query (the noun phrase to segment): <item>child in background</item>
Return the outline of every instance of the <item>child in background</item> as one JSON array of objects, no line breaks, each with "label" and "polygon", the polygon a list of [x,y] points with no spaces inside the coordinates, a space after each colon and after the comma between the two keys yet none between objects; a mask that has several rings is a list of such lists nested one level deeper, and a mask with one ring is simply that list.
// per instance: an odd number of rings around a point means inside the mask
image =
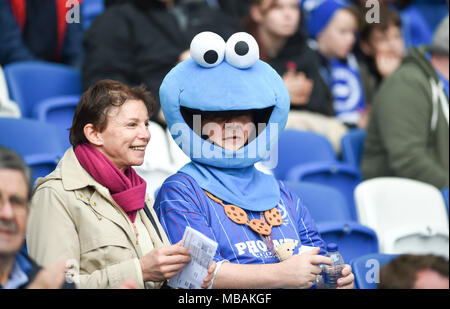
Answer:
[{"label": "child in background", "polygon": [[367,102],[371,103],[373,96],[384,78],[392,74],[400,65],[405,54],[405,43],[402,34],[402,24],[401,19],[397,12],[388,6],[380,6],[379,17],[379,22],[373,23],[369,23],[365,21],[366,12],[363,10],[360,17],[361,25],[359,36],[360,37],[359,48],[361,52],[358,60],[361,71],[364,90]]},{"label": "child in background", "polygon": [[267,62],[281,75],[290,95],[291,102],[287,128],[312,131],[327,137],[337,152],[340,152],[340,142],[342,137],[347,131],[347,127],[336,118],[333,105],[333,99],[330,89],[320,73],[320,61],[316,53],[307,44],[307,34],[299,25],[301,21],[301,11],[297,0],[250,0],[249,16],[245,21],[246,31],[252,34],[256,39],[260,47],[260,58]]},{"label": "child in background", "polygon": [[336,116],[344,123],[350,127],[366,128],[368,116],[368,111],[362,85],[361,77],[355,55],[351,53],[356,40],[355,33],[358,28],[358,20],[356,11],[342,2],[335,0],[325,0],[310,12],[309,17],[307,22],[309,35],[314,41],[310,43],[312,47],[317,50],[321,60],[321,72],[322,76],[332,90],[334,101],[334,108]]},{"label": "child in background", "polygon": [[255,37],[260,47],[260,55],[261,59],[268,62],[282,77],[288,89],[291,99],[291,110],[306,109],[326,115],[333,116],[332,98],[327,86],[322,79],[319,73],[319,62],[314,52],[307,44],[307,36],[299,29],[300,17],[300,9],[297,0],[250,0],[249,16],[246,21],[246,30]]}]

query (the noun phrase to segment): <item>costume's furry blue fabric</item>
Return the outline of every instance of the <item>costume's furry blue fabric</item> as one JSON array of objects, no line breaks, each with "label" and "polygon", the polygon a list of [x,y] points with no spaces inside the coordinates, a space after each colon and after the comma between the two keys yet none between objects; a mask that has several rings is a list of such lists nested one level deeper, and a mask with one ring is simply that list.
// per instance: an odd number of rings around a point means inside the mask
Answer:
[{"label": "costume's furry blue fabric", "polygon": [[[192,162],[183,167],[180,171],[193,177],[201,187],[228,203],[253,211],[262,211],[270,209],[277,205],[280,199],[279,187],[274,177],[270,175],[263,174],[254,167],[255,163],[265,158],[277,141],[286,124],[290,103],[289,94],[281,78],[272,67],[260,60],[248,69],[238,69],[224,61],[216,67],[210,68],[201,67],[191,58],[174,67],[165,78],[160,89],[160,97],[162,109],[167,123],[175,141],[184,152],[191,158]],[[263,109],[274,106],[266,129],[247,145],[235,152],[220,147],[210,143],[199,136],[187,125],[179,109],[183,107],[205,111],[221,111]],[[209,155],[205,155],[202,149],[210,150]],[[276,125],[276,130],[270,134]]]}]

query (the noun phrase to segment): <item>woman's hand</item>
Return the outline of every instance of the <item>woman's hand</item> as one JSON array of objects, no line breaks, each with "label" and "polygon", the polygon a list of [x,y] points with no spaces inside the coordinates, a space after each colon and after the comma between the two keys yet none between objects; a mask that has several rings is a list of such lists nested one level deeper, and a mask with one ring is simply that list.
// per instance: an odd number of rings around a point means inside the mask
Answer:
[{"label": "woman's hand", "polygon": [[354,276],[352,272],[351,266],[346,264],[342,271],[342,276],[337,282],[338,286],[337,289],[353,289],[354,287]]},{"label": "woman's hand", "polygon": [[152,281],[157,282],[166,280],[172,277],[184,268],[190,261],[190,255],[188,249],[181,246],[181,242],[171,246],[155,249],[151,251],[139,260],[141,267],[144,281]]},{"label": "woman's hand", "polygon": [[206,289],[210,286],[212,282],[211,283],[216,267],[217,266],[215,261],[213,261],[208,269],[208,273],[207,275],[203,280],[203,284],[202,282],[201,288]]},{"label": "woman's hand", "polygon": [[325,264],[332,265],[333,263],[331,259],[324,256],[318,255],[320,248],[315,248],[312,250],[299,255],[295,255],[284,261],[278,264],[283,272],[279,275],[286,280],[281,286],[285,288],[299,288],[303,289],[310,288],[314,284],[317,275],[321,273],[322,269],[318,264]]}]

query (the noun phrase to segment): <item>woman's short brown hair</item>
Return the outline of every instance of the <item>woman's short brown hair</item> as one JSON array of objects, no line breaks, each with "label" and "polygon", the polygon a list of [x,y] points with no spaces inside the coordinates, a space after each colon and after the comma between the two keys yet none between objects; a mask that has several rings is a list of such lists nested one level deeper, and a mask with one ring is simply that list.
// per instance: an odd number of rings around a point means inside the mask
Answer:
[{"label": "woman's short brown hair", "polygon": [[122,105],[128,100],[140,100],[145,104],[150,118],[153,111],[154,101],[150,94],[143,85],[136,87],[130,87],[120,82],[112,80],[101,80],[93,85],[82,95],[75,112],[69,138],[72,145],[73,146],[89,142],[84,134],[84,128],[88,123],[93,124],[94,128],[101,132],[107,127],[107,113],[111,107],[118,107]]}]

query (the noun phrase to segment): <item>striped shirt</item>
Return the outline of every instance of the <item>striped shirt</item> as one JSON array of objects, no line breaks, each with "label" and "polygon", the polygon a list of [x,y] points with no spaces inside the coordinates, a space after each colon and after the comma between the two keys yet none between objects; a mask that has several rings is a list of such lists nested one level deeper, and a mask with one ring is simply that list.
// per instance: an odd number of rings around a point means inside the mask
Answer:
[{"label": "striped shirt", "polygon": [[[156,199],[154,208],[159,217],[161,223],[171,242],[176,243],[182,239],[185,228],[189,226],[205,235],[218,243],[218,248],[214,259],[217,263],[222,260],[227,260],[232,263],[241,264],[256,264],[275,263],[279,262],[277,257],[272,254],[260,235],[252,230],[248,226],[235,223],[228,218],[222,205],[211,200],[191,176],[181,173],[177,173],[166,180],[163,184]],[[281,197],[276,208],[280,210],[283,220],[282,225],[273,227],[271,237],[275,248],[285,242],[296,242],[294,254],[297,254],[301,245],[320,247],[320,254],[325,254],[325,243],[320,237],[316,227],[307,210],[296,195],[281,182],[279,182]],[[246,210],[249,220],[256,219],[261,219],[261,213]],[[223,201],[225,205],[228,201]]]}]

